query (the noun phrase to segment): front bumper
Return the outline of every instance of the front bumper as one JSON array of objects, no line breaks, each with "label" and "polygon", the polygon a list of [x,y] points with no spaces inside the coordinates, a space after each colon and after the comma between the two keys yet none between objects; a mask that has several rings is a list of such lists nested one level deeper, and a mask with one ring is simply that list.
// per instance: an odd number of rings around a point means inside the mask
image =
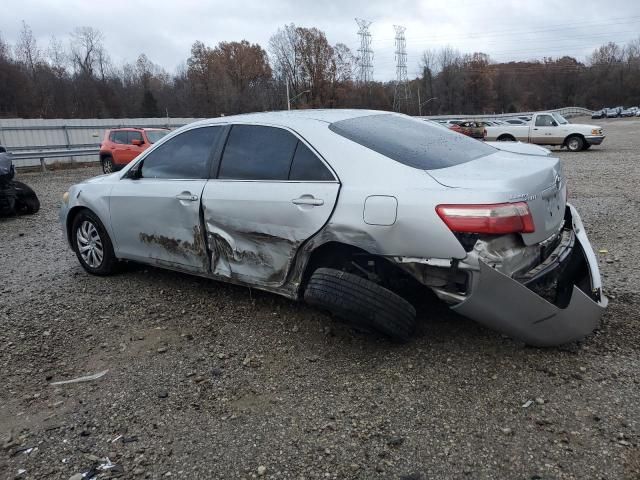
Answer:
[{"label": "front bumper", "polygon": [[565,273],[559,274],[557,288],[568,291],[562,308],[548,301],[526,286],[480,261],[479,270],[471,272],[470,294],[461,302],[451,308],[457,312],[484,325],[535,346],[554,346],[581,339],[592,332],[598,325],[602,314],[608,302],[602,291],[602,285],[596,257],[586,235],[581,219],[573,206],[567,205],[566,219],[570,222],[576,240],[572,247],[571,256],[572,268],[558,262],[557,268],[565,267]]},{"label": "front bumper", "polygon": [[590,136],[585,136],[585,139],[589,145],[598,145],[602,144],[603,140],[605,139],[605,135],[588,135]]}]

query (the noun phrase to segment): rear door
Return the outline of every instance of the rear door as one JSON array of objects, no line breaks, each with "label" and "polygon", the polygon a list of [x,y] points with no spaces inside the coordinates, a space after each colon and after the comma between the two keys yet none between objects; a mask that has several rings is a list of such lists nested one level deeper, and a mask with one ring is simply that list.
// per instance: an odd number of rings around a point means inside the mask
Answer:
[{"label": "rear door", "polygon": [[289,269],[299,246],[324,226],[333,211],[340,185],[332,171],[311,146],[290,131],[282,128],[258,125],[234,125],[230,131],[218,169],[217,178],[208,182],[203,193],[203,211],[211,255],[212,272],[217,276],[263,286],[277,287],[284,284]]},{"label": "rear door", "polygon": [[110,212],[116,250],[119,257],[205,274],[209,269],[209,261],[205,246],[205,239],[200,220],[200,199],[209,175],[212,152],[223,137],[225,126],[209,126],[190,129],[170,139],[150,152],[113,188],[110,200]]}]

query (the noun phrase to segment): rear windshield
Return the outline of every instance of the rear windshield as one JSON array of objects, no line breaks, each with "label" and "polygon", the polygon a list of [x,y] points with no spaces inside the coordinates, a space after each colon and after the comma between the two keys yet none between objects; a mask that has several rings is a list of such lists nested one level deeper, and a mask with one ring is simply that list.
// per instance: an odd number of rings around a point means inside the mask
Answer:
[{"label": "rear windshield", "polygon": [[146,132],[149,142],[153,144],[168,134],[170,132],[167,130],[147,130]]},{"label": "rear windshield", "polygon": [[428,122],[394,114],[377,114],[334,122],[329,127],[333,132],[403,164],[419,169],[430,170],[445,168],[468,162],[496,152],[494,148],[482,142],[438,126],[432,125]]}]

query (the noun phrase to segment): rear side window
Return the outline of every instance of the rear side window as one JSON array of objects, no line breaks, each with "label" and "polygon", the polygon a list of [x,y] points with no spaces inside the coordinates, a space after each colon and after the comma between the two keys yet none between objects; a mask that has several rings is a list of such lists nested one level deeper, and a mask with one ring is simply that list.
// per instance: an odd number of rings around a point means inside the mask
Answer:
[{"label": "rear side window", "polygon": [[222,135],[223,127],[205,127],[189,130],[167,141],[144,158],[141,168],[141,178],[186,179],[201,179],[208,178],[208,163],[211,151]]},{"label": "rear side window", "polygon": [[121,130],[120,131],[116,131],[111,133],[111,141],[117,144],[128,144],[128,138],[127,131]]},{"label": "rear side window", "polygon": [[334,177],[328,169],[316,155],[305,145],[302,142],[298,141],[289,176],[289,180],[302,181],[333,181]]},{"label": "rear side window", "polygon": [[287,180],[291,163],[297,144],[297,138],[286,130],[273,127],[250,125],[233,125],[224,150],[218,178],[223,179],[252,180]]},{"label": "rear side window", "polygon": [[429,170],[445,168],[464,163],[495,153],[496,149],[479,141],[453,131],[432,125],[428,122],[394,114],[377,114],[334,122],[329,127],[331,131],[405,165],[420,169]]}]

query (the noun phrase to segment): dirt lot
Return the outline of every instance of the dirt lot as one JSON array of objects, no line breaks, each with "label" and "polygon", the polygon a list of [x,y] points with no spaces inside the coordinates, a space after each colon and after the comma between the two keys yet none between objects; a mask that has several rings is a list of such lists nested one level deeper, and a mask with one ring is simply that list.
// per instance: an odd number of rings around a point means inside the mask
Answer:
[{"label": "dirt lot", "polygon": [[[96,167],[20,176],[39,193],[43,206],[39,214],[0,222],[0,477],[74,479],[110,460],[116,468],[95,471],[99,478],[279,478],[438,479],[442,478],[577,479],[640,478],[640,268],[637,229],[640,204],[640,120],[601,121],[608,135],[604,145],[578,154],[561,153],[570,182],[570,198],[582,215],[595,249],[609,250],[600,256],[605,285],[611,301],[601,328],[583,342],[552,349],[531,349],[459,317],[441,306],[421,305],[419,335],[405,346],[354,332],[306,306],[268,294],[138,265],[108,279],[86,275],[64,241],[57,221],[59,199],[69,185],[99,172]],[[107,370],[106,375],[94,382],[55,386],[50,383]]]}]

